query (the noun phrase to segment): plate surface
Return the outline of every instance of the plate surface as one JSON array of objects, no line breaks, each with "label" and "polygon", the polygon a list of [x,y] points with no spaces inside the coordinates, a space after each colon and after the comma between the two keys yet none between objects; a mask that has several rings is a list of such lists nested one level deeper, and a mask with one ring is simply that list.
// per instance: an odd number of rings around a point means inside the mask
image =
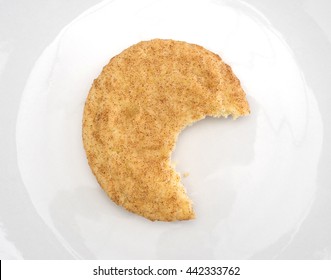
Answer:
[{"label": "plate surface", "polygon": [[[331,258],[331,225],[326,218],[330,210],[330,163],[327,157],[330,153],[330,132],[326,126],[330,121],[330,113],[326,110],[331,101],[327,94],[327,85],[331,84],[323,73],[318,75],[316,71],[324,67],[326,72],[331,70],[330,64],[321,64],[331,61],[330,51],[324,47],[331,43],[323,30],[327,24],[324,20],[317,21],[321,39],[312,30],[307,33],[314,37],[314,47],[306,46],[307,38],[300,37],[304,25],[292,27],[298,34],[289,40],[292,30],[274,21],[269,9],[277,7],[276,14],[285,10],[285,4],[268,3],[267,8],[258,1],[186,1],[117,0],[102,2],[90,8],[64,28],[51,44],[47,46],[32,68],[21,97],[16,126],[17,167],[26,193],[25,203],[30,203],[41,224],[32,223],[32,228],[45,228],[46,236],[42,236],[43,242],[55,249],[42,256],[37,244],[31,244],[32,254],[22,253],[18,236],[12,237],[6,233],[7,223],[3,222],[4,232],[0,238],[5,258],[161,259]],[[87,163],[81,140],[81,124],[84,103],[91,85],[109,59],[134,43],[155,38],[168,38],[199,44],[218,54],[233,68],[247,94],[252,114],[239,120],[207,118],[182,131],[172,158],[179,173],[190,173],[182,181],[194,203],[197,217],[194,221],[168,223],[151,221],[127,212],[110,201],[98,185]],[[298,2],[297,11],[317,11],[308,1]],[[307,26],[316,28],[316,24],[307,20]],[[294,18],[298,23],[305,24],[302,18]],[[320,46],[321,51],[317,54],[315,45]],[[25,208],[20,202],[20,211]]]}]

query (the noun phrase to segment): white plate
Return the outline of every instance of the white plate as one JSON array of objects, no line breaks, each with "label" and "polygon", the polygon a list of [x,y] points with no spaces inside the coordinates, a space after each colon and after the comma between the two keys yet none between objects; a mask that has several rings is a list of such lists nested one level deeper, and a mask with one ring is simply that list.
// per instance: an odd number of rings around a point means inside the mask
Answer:
[{"label": "white plate", "polygon": [[[36,223],[31,225],[49,232],[47,237],[40,236],[45,244],[56,243],[50,247],[57,249],[42,255],[38,244],[31,244],[32,258],[166,259],[324,258],[330,258],[331,229],[325,216],[331,209],[325,202],[330,200],[330,175],[326,172],[330,165],[326,155],[330,155],[330,146],[325,143],[330,134],[324,125],[331,119],[327,110],[327,87],[330,83],[323,74],[315,74],[321,65],[321,53],[314,53],[315,45],[309,49],[302,37],[288,38],[293,30],[287,27],[283,30],[279,20],[273,23],[273,15],[269,10],[275,5],[281,14],[285,8],[281,4],[271,4],[266,8],[258,1],[251,3],[235,1],[183,1],[119,0],[103,2],[89,9],[62,30],[56,38],[44,51],[33,68],[25,87],[18,112],[16,138],[18,167],[29,200],[42,221],[42,226]],[[179,173],[190,172],[189,177],[181,179],[194,203],[197,216],[196,220],[176,223],[152,222],[127,212],[110,201],[98,185],[88,166],[81,139],[81,124],[84,102],[92,82],[110,58],[134,43],[154,38],[170,38],[199,44],[219,54],[233,69],[246,91],[251,108],[251,115],[236,121],[208,118],[182,131],[172,158]],[[5,257],[20,257],[19,236],[8,238],[3,234]],[[316,45],[318,37],[325,44],[331,44],[310,31]],[[307,1],[295,11],[300,11],[310,5]],[[325,62],[330,61],[330,50],[323,49],[327,55]],[[292,27],[297,31],[305,25]],[[326,72],[331,66],[323,64]],[[284,21],[291,20],[284,15]],[[311,22],[306,26],[315,27]]]}]

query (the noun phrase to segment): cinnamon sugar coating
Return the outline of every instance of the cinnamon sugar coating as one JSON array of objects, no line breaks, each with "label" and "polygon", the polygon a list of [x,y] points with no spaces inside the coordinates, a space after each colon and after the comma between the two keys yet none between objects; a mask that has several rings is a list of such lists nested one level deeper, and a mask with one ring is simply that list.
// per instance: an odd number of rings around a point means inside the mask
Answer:
[{"label": "cinnamon sugar coating", "polygon": [[171,40],[154,39],[150,41],[144,41],[130,47],[110,60],[92,86],[85,104],[83,120],[83,141],[89,164],[100,185],[114,202],[130,211],[152,220],[168,221],[193,219],[195,216],[191,201],[180,181],[180,175],[173,169],[170,158],[179,133],[187,126],[208,116],[219,117],[226,117],[230,115],[235,118],[249,114],[249,106],[240,83],[228,65],[217,55],[197,45]]}]

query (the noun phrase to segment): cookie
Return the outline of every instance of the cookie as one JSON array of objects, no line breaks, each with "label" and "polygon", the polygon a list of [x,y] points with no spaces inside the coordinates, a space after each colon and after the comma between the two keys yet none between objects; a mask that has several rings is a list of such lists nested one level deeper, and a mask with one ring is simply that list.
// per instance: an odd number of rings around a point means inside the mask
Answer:
[{"label": "cookie", "polygon": [[94,81],[87,98],[84,110],[83,123],[83,142],[89,164],[100,185],[111,199],[117,204],[132,212],[152,220],[169,221],[193,219],[195,216],[191,201],[180,181],[180,176],[171,165],[171,154],[174,149],[178,135],[185,127],[208,116],[217,117],[226,117],[230,115],[235,118],[249,114],[249,106],[240,83],[228,65],[217,55],[200,46],[179,41],[155,39],[150,41],[143,41],[128,48],[118,55],[113,57]]}]

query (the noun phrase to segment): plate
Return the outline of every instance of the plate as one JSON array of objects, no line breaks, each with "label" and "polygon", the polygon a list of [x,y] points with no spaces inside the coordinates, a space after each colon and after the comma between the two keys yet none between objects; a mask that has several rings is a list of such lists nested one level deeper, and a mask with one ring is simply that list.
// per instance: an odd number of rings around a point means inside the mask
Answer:
[{"label": "plate", "polygon": [[[268,4],[268,8],[261,6],[261,1],[186,1],[116,0],[102,2],[90,8],[66,26],[45,49],[32,68],[21,97],[16,126],[17,165],[28,199],[50,237],[46,243],[54,242],[57,249],[41,258],[122,259],[211,259],[330,258],[331,240],[325,233],[331,233],[331,228],[324,216],[331,208],[324,203],[330,200],[330,177],[326,171],[331,166],[325,155],[330,155],[330,147],[326,141],[329,134],[326,129],[327,115],[327,87],[330,83],[325,76],[315,75],[322,63],[322,56],[312,51],[304,44],[308,41],[298,35],[293,39],[288,37],[295,31],[283,28],[269,11],[276,5],[281,13],[285,4]],[[179,174],[189,173],[182,181],[194,203],[196,220],[181,222],[152,222],[116,206],[100,188],[87,163],[81,137],[81,126],[84,103],[93,80],[113,56],[135,43],[154,38],[168,38],[199,44],[218,54],[231,66],[241,82],[251,107],[251,115],[237,120],[207,118],[186,129],[180,134],[172,159]],[[4,242],[14,258],[21,256],[19,246],[3,233]],[[296,10],[314,11],[308,0]],[[328,34],[323,31],[323,21],[318,22],[322,42]],[[302,26],[294,26],[294,30],[302,30]],[[307,26],[317,27],[307,20]],[[328,60],[331,52],[325,50]]]}]

